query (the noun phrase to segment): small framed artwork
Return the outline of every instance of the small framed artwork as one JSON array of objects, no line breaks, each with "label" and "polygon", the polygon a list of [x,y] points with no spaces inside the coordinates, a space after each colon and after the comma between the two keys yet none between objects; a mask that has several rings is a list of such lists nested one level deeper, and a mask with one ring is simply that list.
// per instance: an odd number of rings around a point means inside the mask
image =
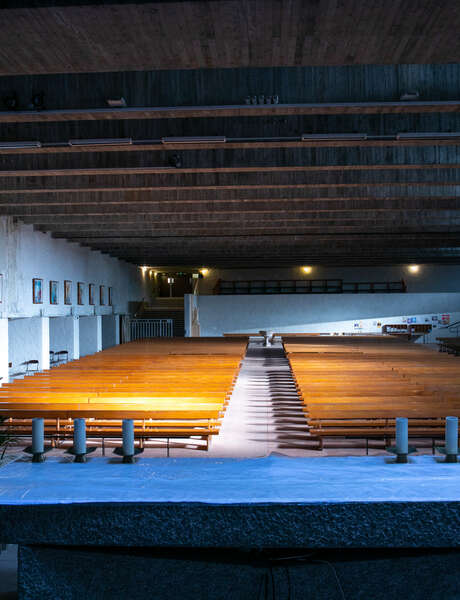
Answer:
[{"label": "small framed artwork", "polygon": [[99,288],[99,302],[101,306],[106,304],[106,300],[105,296],[106,294],[105,290],[105,286],[101,285]]},{"label": "small framed artwork", "polygon": [[43,302],[43,279],[39,278],[33,278],[33,303],[36,304],[42,304]]},{"label": "small framed artwork", "polygon": [[73,304],[72,303],[72,282],[68,280],[64,280],[64,304],[69,305]]},{"label": "small framed artwork", "polygon": [[56,281],[50,281],[49,286],[49,290],[50,304],[57,305],[58,303],[58,282]]},{"label": "small framed artwork", "polygon": [[3,274],[0,274],[0,304],[3,303]]},{"label": "small framed artwork", "polygon": [[77,301],[78,305],[83,305],[84,303],[84,285],[86,285],[82,282],[78,282],[77,285]]},{"label": "small framed artwork", "polygon": [[113,306],[113,287],[109,287],[108,290],[108,304],[109,306]]},{"label": "small framed artwork", "polygon": [[95,305],[95,284],[89,284],[89,305]]}]

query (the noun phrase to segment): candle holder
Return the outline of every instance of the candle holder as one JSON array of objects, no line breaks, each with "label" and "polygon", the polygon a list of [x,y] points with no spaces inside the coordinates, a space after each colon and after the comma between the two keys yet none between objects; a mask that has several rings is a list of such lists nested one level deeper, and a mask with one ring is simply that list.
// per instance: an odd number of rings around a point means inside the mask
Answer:
[{"label": "candle holder", "polygon": [[45,454],[53,449],[54,448],[50,445],[48,446],[44,446],[43,451],[44,452],[34,452],[33,448],[32,446],[26,447],[23,451],[28,454],[32,455],[32,463],[41,463],[45,462]]},{"label": "candle holder", "polygon": [[391,446],[393,447],[388,447],[387,446],[386,451],[392,454],[396,455],[396,461],[394,461],[398,464],[404,464],[408,463],[408,456],[413,453],[417,452],[417,448],[410,446],[408,448],[408,452],[406,453],[402,453],[398,452],[398,448],[395,446]]},{"label": "candle holder", "polygon": [[143,453],[144,449],[139,447],[134,448],[134,454],[130,455],[128,455],[124,454],[124,451],[122,447],[116,447],[113,452],[118,456],[124,457],[122,462],[126,464],[134,464],[135,462],[135,457],[140,454]]},{"label": "candle holder", "polygon": [[448,450],[444,447],[437,447],[436,450],[440,453],[445,455],[445,463],[457,463],[458,461],[458,455],[455,453],[448,453]]},{"label": "candle holder", "polygon": [[86,463],[86,457],[89,453],[90,454],[96,450],[96,446],[86,448],[86,452],[82,453],[77,453],[75,450],[74,446],[70,447],[67,451],[66,449],[66,454],[70,454],[74,456],[75,456],[75,458],[73,462],[78,463]]}]

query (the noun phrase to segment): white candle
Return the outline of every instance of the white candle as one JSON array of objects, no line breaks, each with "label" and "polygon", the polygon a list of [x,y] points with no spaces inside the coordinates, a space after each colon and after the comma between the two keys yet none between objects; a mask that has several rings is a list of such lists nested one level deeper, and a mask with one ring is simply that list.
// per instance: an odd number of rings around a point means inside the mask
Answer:
[{"label": "white candle", "polygon": [[86,454],[86,424],[85,419],[81,418],[75,418],[74,421],[74,451],[76,455],[81,455]]},{"label": "white candle", "polygon": [[44,418],[34,418],[32,421],[32,454],[44,454]]},{"label": "white candle", "polygon": [[134,421],[131,419],[124,419],[122,425],[123,452],[123,456],[134,456]]},{"label": "white candle", "polygon": [[446,417],[445,438],[445,446],[446,454],[451,455],[458,454],[458,417],[448,416]]},{"label": "white candle", "polygon": [[408,454],[408,418],[396,418],[396,454]]}]

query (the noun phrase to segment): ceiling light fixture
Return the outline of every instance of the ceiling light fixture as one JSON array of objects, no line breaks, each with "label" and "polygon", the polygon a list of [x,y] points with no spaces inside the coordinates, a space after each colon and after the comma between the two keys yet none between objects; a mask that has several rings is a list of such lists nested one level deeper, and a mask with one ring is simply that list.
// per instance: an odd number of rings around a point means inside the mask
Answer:
[{"label": "ceiling light fixture", "polygon": [[445,139],[460,138],[460,132],[414,132],[410,133],[399,133],[395,136],[397,140],[404,139]]},{"label": "ceiling light fixture", "polygon": [[301,141],[316,141],[327,140],[331,141],[335,140],[339,141],[348,140],[352,141],[355,140],[366,140],[368,136],[367,133],[319,133],[315,134],[301,134]]},{"label": "ceiling light fixture", "polygon": [[25,148],[23,149],[30,148],[39,148],[43,145],[38,141],[22,141],[20,142],[0,142],[0,149],[18,149]]},{"label": "ceiling light fixture", "polygon": [[163,144],[169,144],[196,143],[226,143],[226,136],[191,136],[189,137],[164,137],[160,139]]},{"label": "ceiling light fixture", "polygon": [[408,270],[412,273],[418,273],[419,271],[419,265],[413,264],[414,265],[409,265]]},{"label": "ceiling light fixture", "polygon": [[108,138],[106,139],[73,139],[68,142],[70,146],[80,146],[103,145],[132,145],[132,138]]},{"label": "ceiling light fixture", "polygon": [[310,266],[306,266],[302,267],[302,268],[304,272],[304,273],[309,274],[312,272],[312,267]]}]

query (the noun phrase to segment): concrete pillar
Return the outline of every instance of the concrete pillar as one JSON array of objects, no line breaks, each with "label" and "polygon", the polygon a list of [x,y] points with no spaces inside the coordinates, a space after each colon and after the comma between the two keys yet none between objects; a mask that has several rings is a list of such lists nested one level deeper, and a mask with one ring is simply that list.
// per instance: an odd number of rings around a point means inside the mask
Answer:
[{"label": "concrete pillar", "polygon": [[115,344],[118,345],[120,344],[120,315],[114,315],[115,336]]},{"label": "concrete pillar", "polygon": [[8,364],[9,360],[8,349],[8,318],[0,318],[0,377],[3,379],[0,379],[0,385],[3,383],[8,383],[9,379],[9,371]]},{"label": "concrete pillar", "polygon": [[40,366],[40,370],[50,370],[50,334],[49,317],[40,317],[41,343]]},{"label": "concrete pillar", "polygon": [[184,294],[184,321],[185,337],[192,337],[192,294]]},{"label": "concrete pillar", "polygon": [[70,359],[77,360],[80,358],[80,321],[78,316],[73,316],[73,331],[72,335],[71,346]]},{"label": "concrete pillar", "polygon": [[96,321],[96,352],[102,351],[102,315],[98,315],[95,317]]}]

